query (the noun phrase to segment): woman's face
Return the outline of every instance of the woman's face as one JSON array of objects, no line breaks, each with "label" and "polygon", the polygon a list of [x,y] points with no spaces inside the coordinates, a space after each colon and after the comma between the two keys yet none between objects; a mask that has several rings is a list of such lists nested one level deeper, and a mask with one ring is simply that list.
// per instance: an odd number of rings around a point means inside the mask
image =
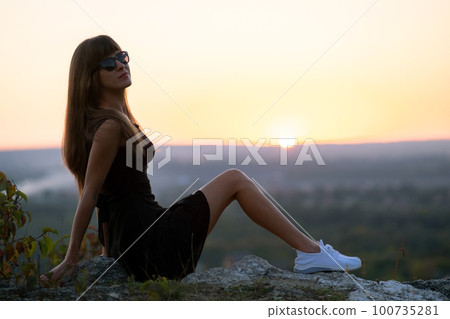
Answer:
[{"label": "woman's face", "polygon": [[108,58],[112,58],[115,62],[115,67],[109,69],[100,67],[99,73],[100,87],[105,90],[122,90],[128,87],[132,84],[129,64],[126,62],[120,62],[120,54],[124,53],[118,51],[108,57]]}]

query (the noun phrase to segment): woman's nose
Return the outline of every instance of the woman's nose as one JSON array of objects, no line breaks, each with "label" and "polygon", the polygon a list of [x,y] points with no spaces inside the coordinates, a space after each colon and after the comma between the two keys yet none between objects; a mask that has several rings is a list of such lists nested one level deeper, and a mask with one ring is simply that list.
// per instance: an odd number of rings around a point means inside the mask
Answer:
[{"label": "woman's nose", "polygon": [[116,60],[116,69],[119,70],[123,69],[124,68],[126,64],[121,63],[119,60]]}]

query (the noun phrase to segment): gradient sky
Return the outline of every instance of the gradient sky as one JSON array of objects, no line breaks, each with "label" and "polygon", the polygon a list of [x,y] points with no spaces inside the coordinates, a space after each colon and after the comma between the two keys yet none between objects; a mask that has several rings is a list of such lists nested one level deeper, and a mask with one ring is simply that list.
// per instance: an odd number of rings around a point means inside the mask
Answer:
[{"label": "gradient sky", "polygon": [[0,150],[13,149],[59,147],[63,130],[69,63],[74,50],[81,41],[89,37],[107,33],[129,52],[133,84],[127,92],[133,112],[143,127],[159,131],[173,137],[172,143],[191,143],[192,138],[248,138],[254,141],[260,138],[295,137],[301,142],[306,138],[313,138],[316,143],[342,143],[450,139],[450,1],[397,1],[393,0],[365,1],[233,1],[98,1],[76,0],[8,1],[0,0],[0,58],[2,69],[0,80]]}]

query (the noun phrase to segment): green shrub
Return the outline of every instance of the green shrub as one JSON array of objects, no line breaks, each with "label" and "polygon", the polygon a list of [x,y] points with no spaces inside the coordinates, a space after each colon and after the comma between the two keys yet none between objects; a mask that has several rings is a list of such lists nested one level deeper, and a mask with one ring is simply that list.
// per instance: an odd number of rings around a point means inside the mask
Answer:
[{"label": "green shrub", "polygon": [[38,247],[41,253],[41,257],[51,256],[54,252],[57,242],[55,242],[47,235],[52,233],[57,234],[56,230],[49,227],[44,227],[41,234],[37,237],[27,236],[16,238],[17,231],[31,221],[32,215],[22,207],[22,203],[27,200],[27,196],[17,188],[15,184],[7,179],[5,174],[0,171],[0,274],[1,278],[8,281],[14,279],[17,284],[25,284],[28,286],[34,286],[37,282],[39,274],[37,265],[33,257]]},{"label": "green shrub", "polygon": [[[53,234],[59,235],[56,229],[48,227],[44,227],[40,235],[36,237],[30,236],[16,237],[18,230],[31,223],[32,217],[31,213],[23,208],[22,203],[27,201],[27,197],[24,193],[20,191],[14,183],[7,179],[6,175],[0,171],[0,280],[6,280],[9,282],[13,278],[18,285],[34,286],[38,282],[39,272],[35,254],[39,251],[41,259],[47,258],[49,267],[52,268],[57,265],[64,259],[68,246],[69,235],[64,235],[60,238],[54,240],[48,235]],[[79,255],[79,259],[89,259],[101,253],[101,245],[98,239],[97,231],[93,226],[89,226],[81,244]]]}]

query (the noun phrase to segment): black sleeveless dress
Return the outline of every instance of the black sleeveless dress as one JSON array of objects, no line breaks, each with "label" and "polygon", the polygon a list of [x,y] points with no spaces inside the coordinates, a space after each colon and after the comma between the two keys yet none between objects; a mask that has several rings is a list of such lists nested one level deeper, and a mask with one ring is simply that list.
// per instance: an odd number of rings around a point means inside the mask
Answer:
[{"label": "black sleeveless dress", "polygon": [[[98,212],[99,236],[100,242],[104,245],[102,223],[108,222],[109,236],[108,244],[109,250],[109,256],[119,260],[122,266],[139,281],[143,281],[161,276],[171,279],[180,279],[194,271],[201,253],[207,234],[210,215],[209,205],[205,196],[200,190],[180,200],[168,208],[161,207],[155,199],[146,173],[147,159],[143,159],[144,167],[143,171],[126,165],[126,147],[120,147],[104,183],[102,192],[99,197],[97,204]],[[148,139],[147,147],[154,147]]]}]

